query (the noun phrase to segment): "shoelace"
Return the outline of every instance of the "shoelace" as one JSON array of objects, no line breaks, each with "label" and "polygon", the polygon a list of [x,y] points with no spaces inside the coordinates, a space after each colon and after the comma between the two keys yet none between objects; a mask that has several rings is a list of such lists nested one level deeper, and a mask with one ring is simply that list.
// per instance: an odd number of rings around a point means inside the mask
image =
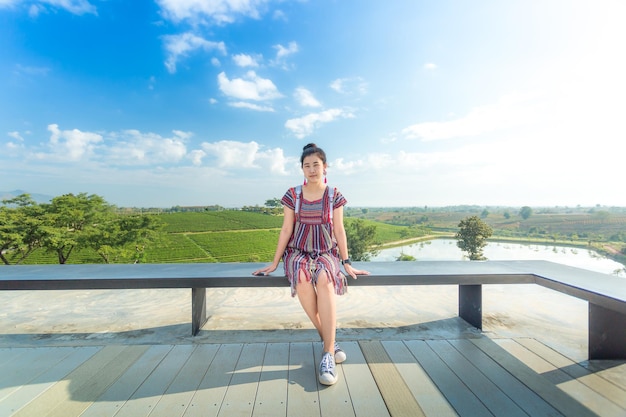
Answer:
[{"label": "shoelace", "polygon": [[320,374],[329,373],[333,375],[334,375],[333,369],[334,365],[332,357],[330,354],[326,353],[325,355],[324,353],[320,366]]}]

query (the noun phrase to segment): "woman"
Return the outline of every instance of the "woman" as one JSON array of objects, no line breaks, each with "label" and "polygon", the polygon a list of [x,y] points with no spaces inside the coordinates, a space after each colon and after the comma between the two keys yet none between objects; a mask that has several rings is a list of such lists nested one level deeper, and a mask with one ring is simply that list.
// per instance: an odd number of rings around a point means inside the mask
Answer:
[{"label": "woman", "polygon": [[347,202],[341,193],[328,187],[326,183],[327,162],[325,152],[314,144],[308,144],[304,148],[300,159],[305,181],[303,186],[290,188],[282,198],[284,209],[284,218],[276,250],[272,264],[253,273],[257,275],[266,275],[276,270],[283,258],[285,273],[290,282],[292,296],[297,295],[302,307],[322,338],[324,351],[320,365],[319,380],[322,384],[331,385],[338,381],[334,363],[340,363],[346,360],[346,356],[335,341],[336,331],[336,305],[335,294],[343,295],[347,289],[346,277],[341,270],[340,261],[346,273],[355,279],[360,274],[369,274],[369,272],[353,268],[349,258],[346,234],[343,222],[343,207]]}]

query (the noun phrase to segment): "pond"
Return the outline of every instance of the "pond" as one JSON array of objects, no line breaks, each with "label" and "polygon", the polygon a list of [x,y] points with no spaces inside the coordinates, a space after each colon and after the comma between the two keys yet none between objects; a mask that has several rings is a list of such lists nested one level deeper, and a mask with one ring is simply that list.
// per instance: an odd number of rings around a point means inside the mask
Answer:
[{"label": "pond", "polygon": [[[483,254],[490,260],[545,260],[604,273],[626,276],[624,265],[603,256],[592,250],[582,248],[553,245],[503,242],[488,242]],[[370,261],[395,261],[402,254],[413,256],[417,261],[438,260],[466,260],[467,258],[462,251],[458,248],[454,239],[436,239],[403,246],[385,249],[381,250],[378,255],[372,257]]]}]

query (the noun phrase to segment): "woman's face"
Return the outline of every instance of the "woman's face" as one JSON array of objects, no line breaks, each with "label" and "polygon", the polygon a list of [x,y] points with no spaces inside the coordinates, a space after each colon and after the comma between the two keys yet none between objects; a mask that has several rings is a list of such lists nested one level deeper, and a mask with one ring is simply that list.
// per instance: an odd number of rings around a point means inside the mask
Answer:
[{"label": "woman's face", "polygon": [[324,172],[326,165],[322,160],[317,154],[312,154],[305,157],[302,165],[303,173],[308,182],[312,182],[313,183],[322,181],[324,176]]}]

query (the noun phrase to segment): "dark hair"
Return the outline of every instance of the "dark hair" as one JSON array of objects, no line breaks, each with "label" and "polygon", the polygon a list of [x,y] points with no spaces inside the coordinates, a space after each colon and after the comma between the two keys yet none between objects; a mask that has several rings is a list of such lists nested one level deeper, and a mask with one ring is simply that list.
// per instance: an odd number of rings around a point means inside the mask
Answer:
[{"label": "dark hair", "polygon": [[304,162],[305,157],[315,154],[317,154],[324,164],[327,162],[326,159],[326,155],[323,149],[319,148],[316,144],[312,143],[310,143],[305,146],[304,146],[302,154],[300,159],[301,163],[301,167],[303,164],[303,160]]}]

